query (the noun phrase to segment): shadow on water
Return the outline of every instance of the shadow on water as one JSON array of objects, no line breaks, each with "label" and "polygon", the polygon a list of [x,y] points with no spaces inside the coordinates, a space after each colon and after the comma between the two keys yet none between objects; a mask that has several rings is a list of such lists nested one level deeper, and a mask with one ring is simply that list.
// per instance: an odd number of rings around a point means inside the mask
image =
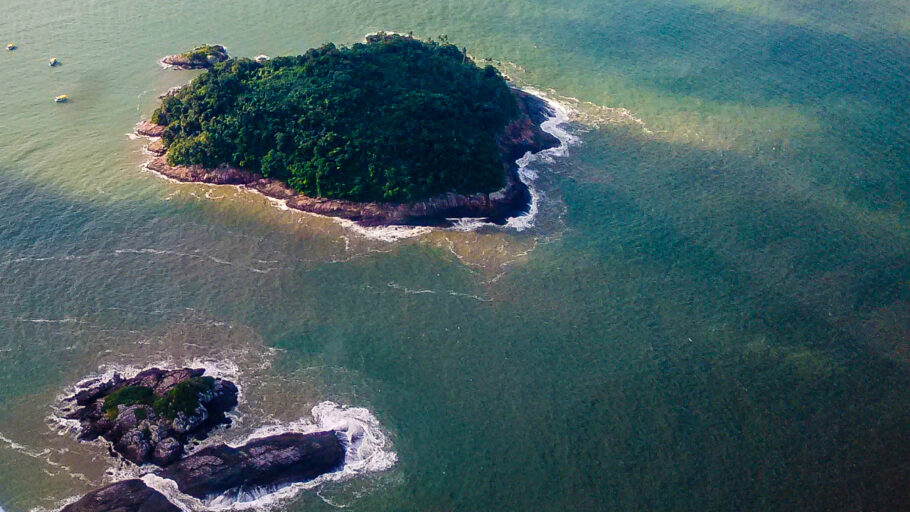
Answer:
[{"label": "shadow on water", "polygon": [[[0,248],[3,258],[56,258],[34,264],[2,267],[0,348],[16,347],[16,364],[55,382],[68,362],[59,345],[83,339],[79,351],[97,350],[90,333],[40,331],[18,321],[24,315],[45,320],[87,320],[124,333],[165,322],[190,308],[206,311],[213,319],[244,323],[271,345],[285,350],[277,368],[289,373],[320,365],[359,373],[380,389],[348,391],[354,400],[366,395],[396,434],[405,483],[364,497],[351,509],[704,510],[899,510],[905,508],[910,445],[903,437],[910,424],[910,379],[905,319],[910,307],[910,261],[902,217],[893,222],[859,206],[830,200],[838,195],[814,183],[802,190],[787,180],[795,160],[781,157],[780,163],[664,142],[612,128],[589,132],[574,161],[578,166],[560,180],[569,228],[562,240],[536,250],[528,263],[488,286],[436,248],[410,247],[352,262],[298,265],[308,249],[280,243],[281,236],[250,238],[240,229],[186,204],[105,207],[71,202],[0,172]],[[855,79],[812,67],[802,83],[792,62],[780,70],[788,79],[763,78],[757,68],[777,65],[767,59],[753,69],[735,66],[736,45],[712,44],[711,50],[743,77],[721,86],[699,85],[700,71],[681,81],[650,80],[669,94],[686,94],[744,102],[772,101],[778,87],[810,106],[821,82],[885,109],[886,100]],[[694,32],[668,35],[667,41],[694,41],[703,33],[752,34],[737,16],[682,9],[678,14]],[[750,48],[758,59],[774,40],[809,38],[799,44],[818,52],[826,44],[845,45],[844,53],[865,51],[859,45],[797,27],[778,26]],[[617,40],[601,40],[602,46],[581,43],[580,54],[622,66]],[[26,394],[30,385],[13,371],[0,372],[0,401]],[[285,259],[292,262],[264,274],[249,270],[257,262]],[[651,51],[676,56],[672,43],[666,42]],[[896,167],[885,167],[878,177],[882,184]],[[751,79],[759,83],[751,93],[742,91]],[[847,180],[833,191],[851,190]],[[907,193],[898,182],[892,195]]]},{"label": "shadow on water", "polygon": [[[909,445],[904,434],[910,426],[910,358],[905,320],[910,302],[910,261],[906,236],[900,226],[877,226],[874,217],[848,215],[834,206],[803,198],[761,175],[761,163],[738,156],[647,140],[619,129],[590,132],[576,156],[583,164],[560,182],[568,208],[568,233],[556,246],[543,248],[526,273],[505,281],[521,309],[535,311],[514,320],[506,329],[519,344],[518,353],[537,353],[544,368],[534,378],[535,399],[573,397],[531,421],[540,433],[528,443],[541,447],[527,468],[552,468],[569,459],[578,462],[574,472],[552,479],[552,496],[573,496],[573,506],[585,510],[903,510],[906,506]],[[557,430],[566,436],[555,446],[547,436]]]},{"label": "shadow on water", "polygon": [[[499,508],[615,510],[898,510],[904,507],[910,446],[902,436],[910,426],[908,350],[900,329],[908,301],[908,248],[899,227],[801,195],[762,170],[764,161],[668,143],[614,128],[590,131],[576,153],[576,166],[558,181],[568,209],[564,239],[538,249],[528,263],[483,289],[472,274],[435,248],[411,247],[344,264],[324,263],[260,274],[195,256],[199,250],[247,245],[215,219],[193,218],[191,209],[167,212],[176,205],[104,207],[68,202],[43,189],[0,174],[0,247],[10,258],[82,255],[89,261],[3,267],[2,343],[17,348],[16,367],[31,367],[36,378],[57,382],[70,358],[59,346],[75,342],[78,353],[97,349],[92,329],[49,331],[16,321],[21,317],[86,320],[123,334],[120,344],[136,343],[128,332],[170,321],[189,308],[206,311],[212,319],[246,324],[268,344],[285,350],[276,367],[289,375],[315,366],[354,372],[378,389],[345,391],[351,403],[369,402],[395,433],[402,473],[414,478],[356,501],[355,510]],[[2,372],[3,401],[23,395],[32,385],[12,372]],[[268,241],[242,260],[269,259],[289,249]],[[123,248],[162,248],[176,253],[150,259],[148,254],[110,254]]]},{"label": "shadow on water", "polygon": [[[590,69],[592,76],[619,77],[639,94],[643,91],[661,98],[694,99],[699,110],[710,109],[708,104],[763,108],[782,104],[795,106],[807,117],[820,123],[825,132],[809,134],[804,140],[779,142],[802,150],[797,159],[815,179],[842,187],[851,199],[880,209],[910,202],[910,178],[905,171],[910,162],[910,62],[910,39],[902,33],[868,31],[864,36],[853,38],[816,28],[695,5],[669,5],[665,2],[610,3],[590,2],[566,10],[540,9],[541,17],[530,23],[544,28],[534,37],[547,52],[562,56],[556,66]],[[835,19],[847,15],[841,4],[813,7]]]}]

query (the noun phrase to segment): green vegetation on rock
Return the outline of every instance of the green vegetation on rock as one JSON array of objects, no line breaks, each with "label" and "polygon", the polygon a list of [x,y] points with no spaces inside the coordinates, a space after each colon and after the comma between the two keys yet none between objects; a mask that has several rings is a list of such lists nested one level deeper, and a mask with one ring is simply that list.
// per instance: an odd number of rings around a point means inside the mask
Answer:
[{"label": "green vegetation on rock", "polygon": [[212,390],[215,383],[215,379],[207,376],[195,377],[180,383],[175,386],[154,402],[153,407],[157,414],[169,419],[174,419],[181,412],[188,416],[194,412],[200,405],[200,395]]},{"label": "green vegetation on rock", "polygon": [[140,386],[127,386],[116,391],[105,397],[102,407],[102,409],[110,419],[116,418],[119,404],[127,407],[139,404],[152,406],[157,398],[151,388]]},{"label": "green vegetation on rock", "polygon": [[[118,405],[129,407],[135,405],[142,405],[151,406],[157,415],[173,420],[181,411],[186,415],[192,414],[200,405],[200,395],[212,390],[216,379],[206,376],[189,379],[176,385],[162,396],[158,398],[151,388],[143,386],[128,386],[120,389],[105,397],[102,409],[111,420],[118,416]],[[143,410],[136,410],[136,419],[143,420],[147,418],[147,412]]]},{"label": "green vegetation on rock", "polygon": [[226,56],[226,52],[223,46],[219,45],[212,45],[206,44],[197,47],[190,51],[180,54],[180,56],[190,61],[199,62],[207,61],[209,57],[220,58],[222,56]]},{"label": "green vegetation on rock", "polygon": [[505,173],[496,139],[519,113],[517,102],[504,79],[493,66],[479,67],[461,49],[447,42],[421,41],[404,36],[381,34],[348,48],[329,44],[296,57],[279,57],[261,63],[248,59],[232,59],[219,64],[173,95],[166,97],[151,118],[153,122],[167,126],[162,138],[170,165],[201,165],[209,168],[224,164],[248,169],[285,182],[305,195],[363,201],[413,201],[449,192],[466,194],[496,191],[504,185]]}]

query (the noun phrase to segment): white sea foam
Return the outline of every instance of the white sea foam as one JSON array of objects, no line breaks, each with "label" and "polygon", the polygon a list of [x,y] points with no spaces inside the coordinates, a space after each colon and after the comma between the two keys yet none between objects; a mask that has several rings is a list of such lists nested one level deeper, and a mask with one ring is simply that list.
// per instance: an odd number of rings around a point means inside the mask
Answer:
[{"label": "white sea foam", "polygon": [[[534,153],[528,152],[516,161],[519,179],[528,187],[531,198],[529,209],[525,214],[509,218],[504,227],[519,231],[523,231],[534,226],[539,211],[542,192],[537,188],[536,183],[538,176],[537,165],[551,163],[555,158],[567,156],[569,151],[569,146],[580,143],[580,139],[570,133],[564,126],[574,117],[575,111],[562,103],[557,101],[538,90],[528,87],[519,89],[540,98],[546,102],[553,115],[541,124],[541,129],[557,138],[560,142],[559,146]],[[496,224],[484,221],[480,218],[450,218],[451,226],[444,229],[456,231],[474,231],[484,226],[497,227],[503,227]]]},{"label": "white sea foam", "polygon": [[401,285],[393,281],[386,284],[388,287],[394,289],[399,290],[408,295],[430,294],[445,293],[451,296],[468,298],[484,302],[492,302],[492,299],[488,299],[472,294],[450,290],[443,292],[437,292],[436,290],[428,289],[411,289]]},{"label": "white sea foam", "polygon": [[467,232],[474,231],[485,225],[491,224],[482,218],[476,218],[466,217],[464,218],[447,218],[446,220],[452,224],[447,228],[453,231],[460,231]]},{"label": "white sea foam", "polygon": [[389,282],[387,285],[388,287],[393,289],[400,290],[406,294],[435,294],[436,292],[435,290],[425,289],[420,289],[416,290],[408,288],[399,284],[395,282]]},{"label": "white sea foam", "polygon": [[529,189],[532,199],[528,213],[508,219],[506,227],[512,228],[518,231],[522,231],[534,225],[539,209],[541,193],[535,185],[538,176],[536,171],[531,167],[541,163],[551,163],[553,158],[567,156],[570,145],[579,143],[579,139],[567,131],[564,126],[571,118],[572,112],[569,108],[545,95],[541,92],[531,88],[526,88],[525,91],[545,100],[550,108],[554,115],[541,124],[541,129],[557,138],[561,142],[558,147],[548,149],[535,153],[527,153],[517,161],[519,178]]},{"label": "white sea foam", "polygon": [[57,501],[54,505],[49,508],[39,506],[34,508],[30,509],[30,512],[56,512],[69,505],[79,500],[81,496],[73,496]]},{"label": "white sea foam", "polygon": [[57,324],[80,323],[85,323],[83,320],[69,317],[65,317],[61,319],[30,318],[21,318],[21,317],[16,320],[24,323],[40,323]]},{"label": "white sea foam", "polygon": [[366,227],[360,225],[350,220],[337,217],[332,217],[332,219],[351,231],[365,238],[379,241],[394,242],[404,239],[416,237],[431,232],[433,228],[422,226],[394,226]]},{"label": "white sea foam", "polygon": [[312,419],[302,419],[287,423],[277,423],[261,427],[241,441],[229,444],[236,447],[255,439],[287,433],[307,433],[332,430],[342,435],[346,448],[344,466],[336,472],[325,474],[313,480],[275,488],[264,487],[239,491],[231,491],[201,500],[180,492],[175,482],[152,474],[146,474],[141,477],[149,487],[156,489],[184,511],[225,510],[258,510],[271,509],[296,496],[302,491],[314,489],[328,482],[341,482],[360,475],[388,470],[397,463],[397,455],[392,449],[390,441],[382,429],[377,419],[366,408],[348,407],[325,401],[312,408]]},{"label": "white sea foam", "polygon": [[6,437],[4,434],[0,433],[0,443],[7,445],[11,449],[24,455],[38,459],[44,459],[45,456],[50,453],[50,449],[38,450],[18,443]]}]

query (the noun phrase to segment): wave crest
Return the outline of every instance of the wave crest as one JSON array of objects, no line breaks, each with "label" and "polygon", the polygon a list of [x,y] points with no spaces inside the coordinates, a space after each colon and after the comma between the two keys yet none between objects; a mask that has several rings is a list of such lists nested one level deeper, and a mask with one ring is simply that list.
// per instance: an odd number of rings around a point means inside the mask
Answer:
[{"label": "wave crest", "polygon": [[370,473],[385,471],[393,467],[398,459],[390,440],[373,414],[367,408],[342,406],[330,401],[324,401],[312,408],[312,419],[301,419],[286,423],[277,423],[260,427],[243,440],[229,444],[236,447],[255,439],[287,433],[308,433],[320,431],[333,430],[342,435],[346,448],[345,464],[336,472],[324,474],[314,480],[277,487],[260,487],[252,489],[235,490],[202,500],[181,493],[173,481],[151,474],[140,476],[148,486],[162,493],[173,503],[185,511],[192,512],[207,510],[228,511],[272,509],[295,497],[302,491],[314,489],[328,482],[339,482]]}]

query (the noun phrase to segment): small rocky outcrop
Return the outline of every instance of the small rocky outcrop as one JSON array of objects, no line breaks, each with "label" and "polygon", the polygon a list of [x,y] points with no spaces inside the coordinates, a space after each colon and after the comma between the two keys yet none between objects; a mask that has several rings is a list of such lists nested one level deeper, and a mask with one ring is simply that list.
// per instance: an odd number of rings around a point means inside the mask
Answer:
[{"label": "small rocky outcrop", "polygon": [[221,45],[202,45],[182,54],[168,55],[160,61],[167,66],[179,69],[204,69],[213,67],[217,63],[228,60],[229,56],[225,48]]},{"label": "small rocky outcrop", "polygon": [[[351,220],[363,226],[412,225],[446,226],[451,224],[450,218],[466,217],[483,218],[495,223],[504,223],[510,218],[527,212],[531,201],[530,189],[519,179],[516,161],[529,151],[533,153],[559,146],[560,140],[543,130],[540,125],[553,114],[545,100],[519,90],[513,89],[522,115],[508,125],[497,140],[506,176],[506,184],[503,189],[489,194],[466,195],[450,193],[411,203],[392,203],[360,202],[307,196],[299,193],[284,183],[247,170],[224,166],[212,169],[199,166],[172,166],[167,163],[166,149],[160,141],[154,141],[146,148],[158,156],[147,163],[147,168],[167,177],[184,182],[194,182],[224,185],[238,185],[253,189],[269,197],[285,201],[287,206],[301,211]],[[154,138],[161,136],[165,128],[145,120],[137,126],[137,134]]]},{"label": "small rocky outcrop", "polygon": [[161,136],[164,132],[166,127],[161,125],[156,124],[149,121],[141,121],[136,127],[136,133],[143,136],[156,138]]},{"label": "small rocky outcrop", "polygon": [[[152,462],[161,466],[155,475],[174,481],[183,494],[202,499],[228,493],[239,493],[260,488],[273,488],[311,480],[344,467],[347,443],[343,434],[333,431],[309,433],[287,433],[253,440],[238,448],[222,444],[207,447],[188,455],[184,455],[184,445],[188,438],[204,436],[214,425],[225,421],[224,414],[237,405],[237,388],[229,381],[204,376],[204,370],[188,368],[168,371],[152,367],[127,380],[116,374],[109,380],[96,379],[82,383],[78,392],[66,400],[76,404],[77,409],[66,417],[80,420],[82,426],[81,439],[93,439],[102,436],[113,444],[113,449],[135,463]],[[181,510],[163,494],[147,486],[142,480],[132,479],[108,485],[87,494],[77,501],[63,508],[61,512],[177,512]]]},{"label": "small rocky outcrop", "polygon": [[174,480],[181,492],[200,499],[230,491],[250,490],[262,486],[274,487],[311,480],[323,474],[335,471],[343,465],[345,456],[345,446],[333,430],[308,434],[288,433],[254,440],[238,448],[222,445],[207,447],[158,472],[159,476]]},{"label": "small rocky outcrop", "polygon": [[180,512],[180,508],[169,502],[165,496],[149,487],[141,480],[134,479],[115,483],[89,493],[79,500],[63,508],[61,512]]},{"label": "small rocky outcrop", "polygon": [[138,464],[152,463],[161,466],[173,463],[183,454],[185,443],[191,438],[204,438],[211,429],[220,424],[227,423],[226,413],[237,406],[238,388],[230,381],[204,376],[204,369],[164,370],[152,367],[129,379],[116,375],[110,380],[85,383],[85,387],[69,399],[79,407],[66,418],[79,420],[81,425],[80,440],[92,440],[102,437],[112,443],[112,449],[131,462]]},{"label": "small rocky outcrop", "polygon": [[160,139],[155,139],[146,146],[146,150],[155,155],[160,156],[165,154],[167,150],[163,143]]}]

